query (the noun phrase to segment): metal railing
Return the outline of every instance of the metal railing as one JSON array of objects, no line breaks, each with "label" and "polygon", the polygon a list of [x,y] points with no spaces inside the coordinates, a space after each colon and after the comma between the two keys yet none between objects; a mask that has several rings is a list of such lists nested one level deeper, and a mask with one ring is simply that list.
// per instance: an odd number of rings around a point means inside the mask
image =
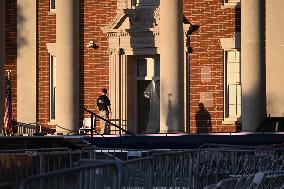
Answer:
[{"label": "metal railing", "polygon": [[[28,136],[32,136],[36,133],[40,133],[42,129],[42,128],[39,122],[31,123],[15,122],[11,129],[12,134],[16,136],[24,136],[24,135]],[[0,128],[0,133],[7,135],[7,133],[6,129],[3,128],[3,123]]]},{"label": "metal railing", "polygon": [[[147,145],[145,146],[150,146],[148,142],[133,133],[126,130],[120,126],[117,125],[113,123],[107,119],[104,118],[98,115],[94,112],[85,108],[82,105],[80,108],[85,111],[89,113],[90,113],[91,121],[91,130],[90,128],[91,134],[91,138],[93,141],[94,135],[94,131],[98,134],[96,131],[96,122],[97,118],[106,122],[110,125],[115,127],[115,128],[119,129],[120,146],[122,146],[122,132],[124,132],[126,134],[136,138],[145,144]],[[104,134],[99,134],[102,135]]]},{"label": "metal railing", "polygon": [[17,125],[14,126],[15,129],[16,127],[17,135],[25,135],[32,136],[36,133],[42,132],[41,131],[41,125],[38,123],[27,123],[29,124],[23,123],[19,123],[18,121]]},{"label": "metal railing", "polygon": [[71,151],[66,148],[46,148],[44,149],[36,149],[14,150],[8,150],[0,151],[0,182],[7,182],[12,183],[16,186],[25,178],[31,176],[37,175],[43,173],[72,167],[72,162]]}]

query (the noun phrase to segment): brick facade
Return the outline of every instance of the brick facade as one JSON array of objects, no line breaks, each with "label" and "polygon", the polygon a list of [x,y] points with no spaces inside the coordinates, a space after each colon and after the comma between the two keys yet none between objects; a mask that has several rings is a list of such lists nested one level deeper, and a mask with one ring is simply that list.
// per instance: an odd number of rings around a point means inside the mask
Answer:
[{"label": "brick facade", "polygon": [[[190,22],[199,28],[191,34],[189,43],[192,50],[189,55],[190,63],[190,128],[191,132],[196,132],[195,114],[198,110],[198,105],[201,92],[210,92],[213,96],[213,103],[212,107],[206,107],[211,116],[212,131],[215,132],[235,131],[235,126],[231,125],[222,125],[223,115],[223,52],[220,42],[220,38],[230,38],[234,36],[236,31],[240,33],[240,9],[230,8],[223,9],[220,0],[184,0],[184,15]],[[112,21],[116,14],[116,0],[80,0],[80,100],[80,104],[84,104],[86,108],[93,111],[97,111],[95,104],[97,98],[101,93],[101,87],[109,88],[109,75],[108,44],[106,35],[102,32],[101,27]],[[46,43],[56,43],[56,14],[49,14],[49,0],[38,1],[37,22],[38,27],[37,35],[38,45],[37,64],[38,68],[37,77],[37,116],[38,120],[43,126],[47,126],[49,121],[49,56]],[[16,45],[17,38],[16,31],[17,27],[16,20],[16,0],[6,1],[6,69],[13,69],[13,112],[16,117]],[[207,82],[201,82],[201,70],[204,66],[211,70],[211,80]],[[99,47],[95,49],[91,49],[86,47],[89,41],[94,41]],[[90,116],[80,112],[80,119]]]},{"label": "brick facade", "polygon": [[38,43],[37,52],[38,50],[37,59],[37,63],[38,67],[37,74],[37,108],[38,116],[37,114],[38,121],[45,127],[49,121],[49,82],[49,55],[48,50],[46,44],[49,43],[56,43],[56,15],[49,12],[49,0],[43,0],[38,2],[38,10],[37,14],[38,18],[37,28],[38,30],[37,35]]},{"label": "brick facade", "polygon": [[[240,32],[240,9],[230,8],[222,8],[222,4],[220,0],[209,0],[205,1],[193,0],[184,0],[184,16],[193,24],[199,28],[190,35],[190,42],[191,52],[189,56],[190,62],[190,132],[197,132],[195,117],[198,107],[201,92],[208,92],[213,94],[213,103],[212,107],[205,107],[211,115],[212,132],[220,132],[235,131],[235,125],[222,125],[223,115],[223,92],[223,51],[220,42],[220,38],[233,38],[236,32]],[[211,71],[211,77],[210,81],[201,82],[201,69],[204,67],[209,67]]]}]

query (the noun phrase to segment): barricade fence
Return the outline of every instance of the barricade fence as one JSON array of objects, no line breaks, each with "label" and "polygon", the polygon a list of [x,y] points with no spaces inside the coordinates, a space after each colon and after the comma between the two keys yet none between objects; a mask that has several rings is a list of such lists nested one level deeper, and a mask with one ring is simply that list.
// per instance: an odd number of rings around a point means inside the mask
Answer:
[{"label": "barricade fence", "polygon": [[200,147],[198,153],[196,164],[196,175],[195,188],[202,188],[208,185],[216,183],[223,179],[232,178],[238,178],[258,173],[265,173],[265,177],[263,182],[260,188],[267,189],[271,189],[279,187],[284,183],[284,149],[277,148],[257,147],[241,146],[223,145],[211,144],[207,144]]},{"label": "barricade fence", "polygon": [[126,189],[135,188],[172,187],[190,188],[193,184],[192,182],[193,172],[193,164],[194,158],[193,158],[197,151],[192,150],[182,151],[166,151],[166,153],[161,150],[151,151],[151,156],[134,159],[123,161],[117,159],[115,160],[106,160],[96,159],[82,160],[79,164],[85,165],[98,164],[106,161],[115,162],[120,170],[121,188],[128,188]]},{"label": "barricade fence", "polygon": [[79,167],[71,168],[50,173],[46,173],[41,175],[28,178],[24,180],[19,189],[64,189],[62,188],[71,189],[81,189],[100,188],[104,188],[115,189],[119,188],[119,172],[117,167],[115,163],[100,163],[102,164],[91,165]]},{"label": "barricade fence", "polygon": [[122,169],[122,175],[121,188],[149,188],[149,189],[153,187],[153,179],[155,179],[153,176],[153,171],[154,173],[153,166],[153,162],[152,158],[146,157],[147,158],[142,158],[131,160],[129,160],[125,162],[123,162]]},{"label": "barricade fence", "polygon": [[36,149],[14,150],[8,150],[0,151],[0,183],[7,182],[12,183],[15,188],[23,179],[27,177],[36,175],[47,172],[54,171],[61,169],[70,168],[72,165],[71,151],[66,148],[47,148],[43,149]]},{"label": "barricade fence", "polygon": [[[182,149],[177,150],[169,149],[151,149],[153,150],[146,149],[148,150],[140,149],[133,149],[113,148],[104,148],[90,147],[86,147],[81,150],[81,158],[84,159],[118,159],[123,161],[140,158],[143,157],[150,157],[155,154],[165,153],[169,152],[178,151],[188,151],[187,149],[181,150]],[[192,150],[192,152],[195,152],[197,150]]]},{"label": "barricade fence", "polygon": [[171,186],[179,187],[184,188],[182,187],[190,188],[192,184],[193,172],[194,151],[190,150],[191,151],[175,152],[170,152],[161,154],[157,154],[153,155],[153,186],[156,187],[173,187]]},{"label": "barricade fence", "polygon": [[[104,165],[108,162],[116,166],[116,172],[108,173],[116,177],[119,188],[133,188],[174,187],[200,189],[212,184],[216,184],[222,180],[233,178],[240,178],[259,173],[264,173],[265,177],[263,182],[260,187],[264,189],[271,189],[279,187],[284,183],[284,150],[277,148],[255,147],[224,145],[209,144],[201,146],[198,150],[146,150],[110,149],[86,148],[79,151],[71,151],[68,149],[47,149],[8,151],[0,151],[0,182],[5,182],[18,183],[24,178],[29,176],[35,185],[45,182],[55,183],[65,188],[71,183],[76,184],[80,181],[90,183],[95,187],[104,185],[104,179],[106,179],[108,184],[113,182],[108,180],[108,176],[101,177],[97,182],[89,181],[101,172],[96,169],[88,168],[88,167]],[[72,167],[75,168],[85,167],[84,170],[90,170],[71,176],[72,170],[69,175],[60,169],[68,169]],[[49,176],[42,178],[34,175],[46,173],[52,171]],[[75,178],[79,181],[69,183],[70,178]],[[84,185],[83,189],[92,185]],[[120,158],[125,153],[127,157]],[[63,186],[64,182],[68,182],[66,186]],[[103,166],[100,168],[104,169],[108,169]],[[90,171],[95,169],[97,171]],[[58,176],[52,176],[53,174]]]}]

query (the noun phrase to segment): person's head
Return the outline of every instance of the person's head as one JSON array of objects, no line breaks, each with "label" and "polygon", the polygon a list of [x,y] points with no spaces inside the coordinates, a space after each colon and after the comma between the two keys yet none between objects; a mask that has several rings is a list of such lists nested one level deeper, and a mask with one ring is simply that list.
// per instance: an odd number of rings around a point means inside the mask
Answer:
[{"label": "person's head", "polygon": [[107,89],[105,88],[103,88],[102,91],[103,94],[107,94]]},{"label": "person's head", "polygon": [[199,103],[198,106],[200,110],[204,110],[205,108],[203,103]]}]

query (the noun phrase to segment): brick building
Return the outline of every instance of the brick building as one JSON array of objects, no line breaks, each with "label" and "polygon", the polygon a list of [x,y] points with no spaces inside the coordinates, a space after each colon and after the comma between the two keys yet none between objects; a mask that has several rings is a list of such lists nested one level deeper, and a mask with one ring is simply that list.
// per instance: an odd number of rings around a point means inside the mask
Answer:
[{"label": "brick building", "polygon": [[[13,116],[18,122],[27,123],[39,122],[45,128],[56,128],[57,132],[66,132],[59,127],[76,130],[90,119],[90,115],[80,109],[80,105],[97,113],[96,100],[101,93],[101,88],[108,88],[112,106],[112,120],[117,124],[136,133],[146,133],[150,117],[149,112],[159,115],[155,122],[160,132],[234,132],[238,130],[255,131],[263,124],[267,117],[283,117],[283,97],[284,90],[280,87],[284,80],[280,75],[284,68],[283,48],[284,38],[281,34],[284,25],[281,21],[284,15],[281,11],[284,3],[280,0],[218,0],[43,0],[0,0],[0,28],[1,98],[1,115],[4,113],[5,70],[11,70],[11,78],[13,86]],[[157,81],[160,82],[158,106],[160,110],[151,110],[152,101],[144,95],[148,86],[157,87]]]}]

